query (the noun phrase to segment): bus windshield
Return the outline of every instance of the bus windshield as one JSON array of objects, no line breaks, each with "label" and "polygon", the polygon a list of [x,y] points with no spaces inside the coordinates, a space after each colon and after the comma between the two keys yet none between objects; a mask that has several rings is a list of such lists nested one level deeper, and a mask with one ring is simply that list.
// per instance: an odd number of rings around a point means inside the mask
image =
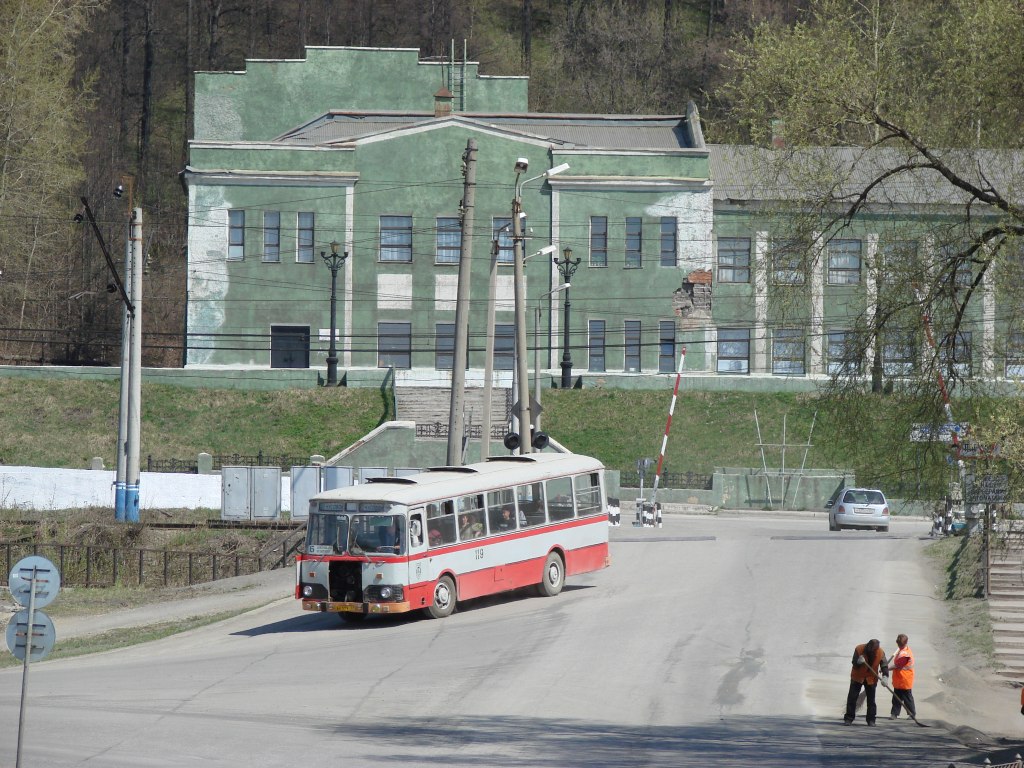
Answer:
[{"label": "bus windshield", "polygon": [[406,552],[404,515],[384,513],[385,505],[378,503],[350,503],[336,504],[322,503],[318,509],[311,513],[307,525],[306,552],[311,555],[338,555],[342,554],[361,555],[369,554],[402,555]]}]

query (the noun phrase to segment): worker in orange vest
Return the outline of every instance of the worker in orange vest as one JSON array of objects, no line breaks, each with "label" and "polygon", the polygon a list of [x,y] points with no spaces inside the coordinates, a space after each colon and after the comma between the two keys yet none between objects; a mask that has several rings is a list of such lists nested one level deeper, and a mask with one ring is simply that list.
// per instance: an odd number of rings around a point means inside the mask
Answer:
[{"label": "worker in orange vest", "polygon": [[858,696],[862,687],[865,691],[867,703],[866,721],[869,726],[875,725],[877,710],[875,695],[879,674],[888,678],[888,670],[885,653],[882,649],[878,639],[872,639],[865,643],[856,646],[852,659],[851,680],[843,724],[850,725],[854,722]]},{"label": "worker in orange vest", "polygon": [[911,717],[916,719],[916,707],[912,692],[914,677],[914,655],[908,644],[908,635],[900,633],[896,639],[898,649],[890,662],[893,668],[891,678],[893,693],[890,719],[897,719],[903,706],[907,711]]}]

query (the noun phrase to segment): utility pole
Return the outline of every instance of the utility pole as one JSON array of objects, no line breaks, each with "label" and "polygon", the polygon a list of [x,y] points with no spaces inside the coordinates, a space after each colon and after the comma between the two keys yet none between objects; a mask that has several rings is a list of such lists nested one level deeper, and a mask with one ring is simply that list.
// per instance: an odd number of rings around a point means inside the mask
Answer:
[{"label": "utility pole", "polygon": [[131,242],[132,248],[132,265],[131,276],[133,315],[132,313],[130,340],[131,346],[130,398],[128,414],[127,467],[126,473],[125,512],[127,522],[139,522],[140,462],[141,414],[141,363],[142,313],[141,309],[143,244],[142,239],[142,209],[138,207],[133,209]]},{"label": "utility pole", "polygon": [[489,456],[491,441],[491,410],[493,383],[493,362],[495,339],[497,261],[499,251],[498,234],[492,244],[490,266],[488,303],[487,310],[484,375],[484,398],[481,431],[481,451],[480,460],[484,462]]},{"label": "utility pole", "polygon": [[[464,194],[461,209],[461,236],[455,320],[455,334],[448,429],[447,466],[460,466],[463,462],[465,372],[467,367],[469,310],[473,229],[475,198],[476,156],[477,146],[475,139],[470,138],[463,156]],[[487,440],[490,436],[484,435],[482,439]]]},{"label": "utility pole", "polygon": [[532,422],[530,408],[525,314],[524,253],[524,242],[520,216],[521,208],[520,187],[518,179],[520,172],[517,163],[516,193],[512,202],[512,219],[514,258],[515,363],[516,367],[519,443],[518,451],[520,455],[532,453],[531,430]]},{"label": "utility pole", "polygon": [[[126,468],[128,424],[128,405],[130,398],[130,355],[131,309],[127,303],[122,307],[121,366],[119,397],[119,410],[115,484],[115,520],[123,523],[126,518],[125,498],[127,473]],[[124,269],[125,281],[132,286],[132,243],[131,238],[132,222],[128,221],[125,242],[125,262]]]}]

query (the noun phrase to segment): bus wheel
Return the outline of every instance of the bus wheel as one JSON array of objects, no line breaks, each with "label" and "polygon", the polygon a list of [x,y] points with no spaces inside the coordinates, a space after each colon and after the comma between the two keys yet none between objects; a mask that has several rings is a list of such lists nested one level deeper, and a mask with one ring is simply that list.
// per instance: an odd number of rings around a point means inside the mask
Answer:
[{"label": "bus wheel", "polygon": [[345,624],[353,623],[362,623],[366,618],[366,614],[362,613],[359,613],[343,611],[337,613],[340,621]]},{"label": "bus wheel", "polygon": [[547,557],[542,574],[542,580],[537,586],[538,593],[542,596],[555,596],[560,593],[564,584],[564,566],[561,558],[557,553],[552,553]]},{"label": "bus wheel", "polygon": [[433,619],[439,619],[447,617],[453,613],[456,606],[456,594],[454,584],[450,576],[444,575],[438,581],[435,587],[433,604],[425,609],[427,616]]}]

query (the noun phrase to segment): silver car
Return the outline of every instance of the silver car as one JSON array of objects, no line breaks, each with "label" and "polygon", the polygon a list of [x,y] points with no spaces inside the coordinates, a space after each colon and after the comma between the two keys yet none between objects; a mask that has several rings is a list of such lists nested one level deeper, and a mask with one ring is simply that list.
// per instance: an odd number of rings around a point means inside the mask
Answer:
[{"label": "silver car", "polygon": [[888,503],[882,491],[876,489],[854,488],[847,487],[836,491],[826,504],[828,510],[830,531],[837,531],[846,528],[872,528],[880,532],[885,532],[889,530],[890,513]]}]

